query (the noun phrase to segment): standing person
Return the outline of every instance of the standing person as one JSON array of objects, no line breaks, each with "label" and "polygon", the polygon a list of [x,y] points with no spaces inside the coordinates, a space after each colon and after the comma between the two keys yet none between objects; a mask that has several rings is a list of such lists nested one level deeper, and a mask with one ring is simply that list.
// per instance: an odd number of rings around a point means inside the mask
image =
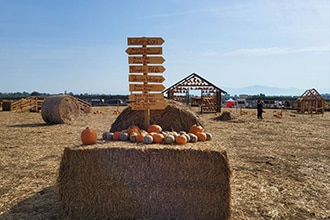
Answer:
[{"label": "standing person", "polygon": [[263,103],[264,105],[262,98],[261,100],[260,96],[257,102],[257,117],[258,119],[262,119],[263,107]]},{"label": "standing person", "polygon": [[19,105],[21,112],[23,112],[24,105],[22,104]]}]

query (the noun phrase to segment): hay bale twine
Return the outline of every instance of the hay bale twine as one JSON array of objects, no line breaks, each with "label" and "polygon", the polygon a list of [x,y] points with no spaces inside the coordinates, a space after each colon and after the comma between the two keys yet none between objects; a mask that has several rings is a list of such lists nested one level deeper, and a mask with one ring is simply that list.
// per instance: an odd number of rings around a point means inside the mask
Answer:
[{"label": "hay bale twine", "polygon": [[68,95],[61,95],[57,96],[52,96],[45,99],[42,105],[41,110],[41,114],[44,121],[48,124],[64,124],[62,123],[70,124],[74,122],[78,117],[80,112],[79,105],[76,98],[73,97]]},{"label": "hay bale twine", "polygon": [[225,151],[218,148],[201,150],[201,147],[195,149],[187,148],[164,147],[160,144],[146,147],[136,147],[136,145],[127,143],[124,147],[111,147],[110,143],[106,144],[86,147],[79,147],[65,148],[61,161],[57,180],[60,198],[63,208],[63,215],[68,219],[230,219],[230,177],[231,173]]},{"label": "hay bale twine", "polygon": [[[163,110],[150,110],[150,124],[157,124],[161,126],[163,130],[171,131],[172,130],[179,131],[183,130],[188,132],[190,127],[194,124],[198,123],[203,126],[203,122],[198,115],[186,106],[181,103],[172,101],[167,101],[167,107]],[[138,127],[146,130],[144,123],[144,111],[134,111],[129,107],[124,109],[116,119],[110,128],[110,132],[119,131],[126,129],[132,125],[140,126]]]}]

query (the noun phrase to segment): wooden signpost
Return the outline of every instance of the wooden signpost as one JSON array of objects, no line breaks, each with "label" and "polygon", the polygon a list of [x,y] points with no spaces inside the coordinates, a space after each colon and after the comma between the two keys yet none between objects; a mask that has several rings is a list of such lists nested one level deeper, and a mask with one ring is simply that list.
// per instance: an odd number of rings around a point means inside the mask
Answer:
[{"label": "wooden signpost", "polygon": [[133,65],[135,66],[129,66],[129,72],[132,73],[146,73],[144,72],[153,73],[163,73],[165,70],[166,69],[162,66],[148,66],[142,65],[144,66],[139,66]]},{"label": "wooden signpost", "polygon": [[[128,60],[128,64],[134,64],[129,66],[129,73],[134,73],[129,75],[128,79],[130,83],[129,88],[130,93],[129,99],[131,103],[130,105],[133,110],[145,110],[145,127],[147,128],[150,124],[150,110],[160,110],[166,108],[166,104],[162,92],[165,88],[161,83],[166,79],[161,75],[165,70],[164,66],[160,65],[166,60],[161,56],[162,52],[162,47],[158,47],[164,43],[164,41],[161,37],[138,37],[136,38],[128,38],[128,46],[143,46],[141,47],[130,47],[126,49],[126,53],[129,55]],[[148,73],[154,74],[152,76]]]},{"label": "wooden signpost", "polygon": [[161,45],[165,42],[164,41],[161,37],[139,37],[137,38],[128,38],[128,45]]},{"label": "wooden signpost", "polygon": [[157,93],[155,94],[131,94],[129,97],[130,101],[136,102],[147,101],[152,102],[156,102],[158,100],[162,100],[163,98],[163,94]]},{"label": "wooden signpost", "polygon": [[160,92],[164,90],[166,88],[161,84],[130,84],[129,87],[130,92],[138,91],[142,91],[143,92],[147,95],[148,92],[152,92],[155,91]]},{"label": "wooden signpost", "polygon": [[166,79],[162,76],[148,75],[147,76],[143,75],[139,75],[131,74],[129,76],[129,82],[150,82],[157,83],[161,83]]},{"label": "wooden signpost", "polygon": [[162,48],[160,47],[147,47],[149,48],[145,47],[138,48],[136,47],[131,47],[133,48],[128,48],[126,51],[127,54],[132,55],[142,55],[140,54],[145,55],[143,54],[147,55],[147,54],[151,55],[155,55],[162,54]]},{"label": "wooden signpost", "polygon": [[129,59],[129,64],[145,64],[143,63],[148,64],[161,64],[166,60],[161,56],[153,56],[153,57],[151,56],[143,58],[143,56],[130,56]]},{"label": "wooden signpost", "polygon": [[[155,110],[164,109],[166,107],[166,103],[164,102],[147,102],[143,101],[145,102],[136,102],[131,104],[133,107],[134,105],[134,110]],[[150,123],[151,122],[149,122],[146,127],[148,127]],[[150,121],[150,118],[149,119]]]}]

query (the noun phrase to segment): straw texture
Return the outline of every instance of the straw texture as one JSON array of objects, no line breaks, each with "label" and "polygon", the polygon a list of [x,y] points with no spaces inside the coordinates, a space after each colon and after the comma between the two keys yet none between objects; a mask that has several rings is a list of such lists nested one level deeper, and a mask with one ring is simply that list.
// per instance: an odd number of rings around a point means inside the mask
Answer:
[{"label": "straw texture", "polygon": [[43,120],[48,124],[72,124],[78,117],[80,112],[79,107],[79,105],[77,101],[74,97],[66,95],[61,95],[59,96],[53,96],[46,98],[42,105],[41,111]]},{"label": "straw texture", "polygon": [[71,219],[228,219],[230,215],[230,170],[225,150],[205,150],[168,148],[162,147],[158,148],[154,146],[149,148],[125,147],[111,147],[65,148],[60,166],[58,180],[59,191],[64,210],[64,216]]},{"label": "straw texture", "polygon": [[[190,127],[194,124],[198,123],[203,126],[204,123],[198,115],[189,108],[181,103],[167,100],[167,107],[163,110],[151,110],[150,117],[151,115],[150,122],[152,124],[156,124],[161,125],[162,129],[170,131],[172,130],[179,131],[183,130],[188,132]],[[140,128],[146,130],[144,122],[144,111],[133,111],[129,106],[119,115],[112,125],[110,129],[111,132],[124,130],[128,128],[128,127],[132,125],[136,125]]]}]

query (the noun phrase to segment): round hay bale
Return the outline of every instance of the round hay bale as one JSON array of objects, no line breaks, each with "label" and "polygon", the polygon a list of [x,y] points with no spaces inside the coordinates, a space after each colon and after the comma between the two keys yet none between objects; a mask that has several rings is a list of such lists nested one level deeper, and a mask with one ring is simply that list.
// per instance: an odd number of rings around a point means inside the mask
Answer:
[{"label": "round hay bale", "polygon": [[[167,101],[167,107],[163,110],[150,110],[150,124],[157,124],[161,126],[163,130],[172,131],[170,130],[179,131],[187,131],[188,133],[190,127],[194,124],[198,123],[203,126],[203,122],[197,114],[192,111],[186,106],[178,102],[171,101]],[[127,129],[130,125],[135,125],[142,129],[146,129],[144,123],[144,111],[136,111],[131,109],[131,107],[128,107],[120,114],[110,128],[110,132],[119,131]]]},{"label": "round hay bale", "polygon": [[76,98],[66,95],[62,95],[58,96],[52,96],[45,99],[42,105],[41,110],[41,114],[44,121],[48,124],[70,124],[78,118],[80,112],[79,105]]}]

